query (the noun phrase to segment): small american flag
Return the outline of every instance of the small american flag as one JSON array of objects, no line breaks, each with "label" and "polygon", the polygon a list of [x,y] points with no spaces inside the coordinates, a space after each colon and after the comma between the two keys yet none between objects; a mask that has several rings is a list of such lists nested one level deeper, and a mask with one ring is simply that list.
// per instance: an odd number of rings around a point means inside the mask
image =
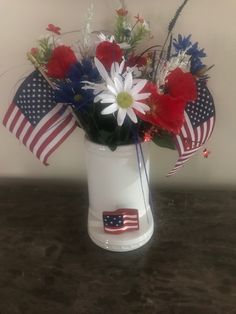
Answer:
[{"label": "small american flag", "polygon": [[136,209],[127,208],[123,209],[118,209],[114,211],[104,211],[103,214],[104,231],[108,233],[115,234],[119,234],[127,231],[131,231],[138,230],[139,228],[139,223],[138,210]]},{"label": "small american flag", "polygon": [[170,176],[174,174],[205,144],[211,135],[214,128],[215,120],[215,108],[213,98],[206,85],[206,80],[200,79],[197,83],[197,88],[198,96],[196,101],[188,103],[185,110],[185,121],[183,125],[179,134],[174,138],[179,157],[173,169],[169,172],[167,176]]},{"label": "small american flag", "polygon": [[35,71],[26,78],[18,89],[12,103],[11,104],[8,109],[3,120],[3,125],[21,141],[43,164],[47,165],[47,161],[49,157],[66,138],[72,133],[76,126],[76,121],[70,109],[64,105],[55,103],[53,89],[37,70]]}]

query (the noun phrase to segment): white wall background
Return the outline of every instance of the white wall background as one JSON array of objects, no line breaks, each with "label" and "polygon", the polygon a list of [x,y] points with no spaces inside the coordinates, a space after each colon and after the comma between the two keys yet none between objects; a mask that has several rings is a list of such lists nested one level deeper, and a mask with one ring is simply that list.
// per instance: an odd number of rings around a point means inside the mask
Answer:
[{"label": "white wall background", "polygon": [[[205,48],[208,55],[205,63],[217,65],[211,70],[211,78],[208,85],[214,96],[217,112],[217,119],[215,131],[207,146],[211,153],[208,159],[204,159],[200,153],[193,158],[175,177],[168,178],[164,177],[174,164],[178,153],[159,148],[153,144],[151,159],[152,163],[151,176],[152,181],[160,185],[177,186],[186,185],[208,187],[224,187],[232,188],[236,186],[236,169],[235,164],[236,146],[235,142],[236,128],[236,92],[235,83],[236,61],[236,0],[219,1],[211,0],[190,0],[176,26],[175,34],[181,33],[187,35],[191,33],[193,39],[199,42],[201,47]],[[77,29],[81,27],[87,7],[93,1],[69,0],[0,0],[0,37],[1,41],[0,56],[0,116],[1,120],[14,95],[17,81],[32,70],[32,66],[28,62],[25,55],[28,50],[35,45],[36,39],[43,33],[46,26],[50,23],[60,26],[64,31]],[[0,124],[0,177],[17,177],[83,179],[85,175],[85,163],[83,153],[83,134],[77,129],[72,135],[51,157],[49,167],[44,166],[11,134]],[[162,43],[166,32],[166,28],[177,7],[181,4],[181,0],[127,0],[129,11],[135,16],[138,12],[150,21],[155,43]],[[94,0],[95,14],[93,22],[93,29],[111,29],[114,21],[113,9],[117,7],[119,1],[105,0]]]}]

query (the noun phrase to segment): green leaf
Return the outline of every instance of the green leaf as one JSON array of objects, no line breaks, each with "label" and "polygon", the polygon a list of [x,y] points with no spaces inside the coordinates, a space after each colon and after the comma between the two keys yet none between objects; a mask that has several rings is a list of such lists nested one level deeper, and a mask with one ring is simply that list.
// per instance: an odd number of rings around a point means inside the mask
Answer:
[{"label": "green leaf", "polygon": [[175,143],[174,145],[173,137],[170,133],[166,132],[160,132],[162,133],[157,133],[152,139],[155,144],[161,147],[168,148],[174,150],[176,150]]}]

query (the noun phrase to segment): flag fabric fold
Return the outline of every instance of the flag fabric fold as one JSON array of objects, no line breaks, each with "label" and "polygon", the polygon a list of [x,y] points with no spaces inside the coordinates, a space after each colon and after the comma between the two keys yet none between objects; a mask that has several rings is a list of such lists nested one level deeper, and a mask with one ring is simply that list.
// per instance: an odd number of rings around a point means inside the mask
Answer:
[{"label": "flag fabric fold", "polygon": [[63,104],[59,104],[54,101],[54,92],[52,88],[38,71],[34,71],[25,79],[18,89],[12,102],[8,108],[3,120],[3,125],[25,145],[43,164],[48,165],[47,161],[50,155],[64,142],[77,126],[77,123],[72,113],[71,109]]},{"label": "flag fabric fold", "polygon": [[166,176],[170,176],[174,174],[207,142],[211,135],[213,131],[215,123],[215,108],[213,98],[209,90],[206,85],[206,81],[200,78],[197,83],[197,91],[198,95],[196,100],[188,103],[185,109],[185,121],[183,125],[179,134],[175,135],[174,139],[175,143],[179,156],[178,160],[173,168]]}]

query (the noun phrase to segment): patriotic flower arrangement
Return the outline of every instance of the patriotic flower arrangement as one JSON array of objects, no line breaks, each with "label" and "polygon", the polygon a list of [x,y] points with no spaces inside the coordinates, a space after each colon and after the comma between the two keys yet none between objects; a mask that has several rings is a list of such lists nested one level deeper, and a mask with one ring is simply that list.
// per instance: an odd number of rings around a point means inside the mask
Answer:
[{"label": "patriotic flower arrangement", "polygon": [[[204,144],[209,137],[213,129],[213,121],[208,128],[206,137],[202,136],[200,140],[186,132],[181,134],[189,112],[186,108],[192,106],[193,116],[190,124],[193,130],[198,119],[201,127],[208,118],[205,114],[204,121],[197,115],[203,105],[202,94],[207,92],[206,81],[208,77],[206,73],[209,68],[203,63],[203,59],[206,55],[203,49],[199,48],[198,43],[193,42],[190,35],[186,36],[179,35],[173,39],[172,34],[177,19],[188,0],[185,0],[182,5],[178,8],[174,17],[169,24],[167,36],[164,44],[148,46],[144,49],[139,48],[141,42],[151,38],[150,24],[141,15],[131,16],[123,2],[121,6],[115,13],[115,23],[113,32],[91,31],[92,8],[88,9],[87,20],[83,29],[80,33],[81,39],[78,43],[71,46],[63,44],[62,40],[64,35],[59,27],[49,24],[47,28],[48,34],[39,39],[37,47],[32,48],[28,53],[28,59],[33,63],[37,70],[25,81],[32,91],[31,81],[45,80],[43,87],[46,97],[43,101],[51,105],[44,110],[47,114],[52,112],[53,106],[60,104],[58,111],[64,120],[64,126],[68,129],[55,144],[43,155],[25,139],[26,134],[20,135],[20,130],[15,130],[16,134],[31,151],[46,164],[48,157],[56,148],[74,129],[76,124],[83,129],[89,139],[93,142],[109,146],[111,150],[115,150],[117,146],[133,143],[137,138],[139,142],[152,140],[158,145],[178,150],[180,156],[185,156],[184,161]],[[213,100],[208,92],[207,106],[210,118],[214,116]],[[9,121],[9,111],[5,118],[4,124],[13,132],[14,126]],[[37,119],[32,121],[30,115],[25,114],[33,127],[37,125]],[[16,102],[21,110],[25,105],[17,96]],[[38,111],[43,111],[43,107],[38,105]],[[66,118],[69,124],[65,123]]]}]

